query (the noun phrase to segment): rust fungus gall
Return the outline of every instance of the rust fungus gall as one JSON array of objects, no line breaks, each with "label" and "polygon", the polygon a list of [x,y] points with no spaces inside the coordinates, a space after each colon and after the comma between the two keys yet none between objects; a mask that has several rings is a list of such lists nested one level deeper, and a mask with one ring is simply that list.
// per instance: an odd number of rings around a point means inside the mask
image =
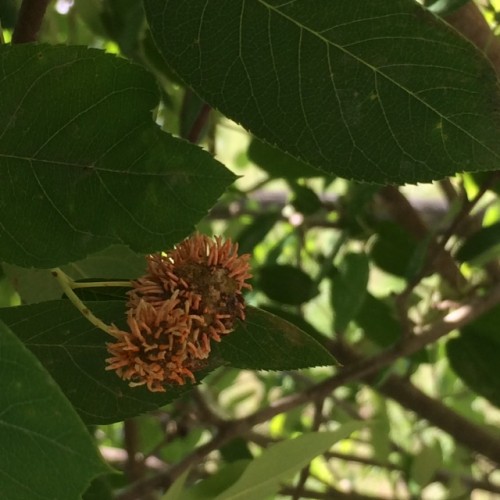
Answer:
[{"label": "rust fungus gall", "polygon": [[132,283],[134,288],[129,292],[127,319],[128,331],[123,331],[113,326],[110,332],[117,340],[108,344],[108,350],[112,357],[107,359],[107,370],[115,370],[118,375],[132,386],[145,385],[153,392],[163,392],[168,384],[183,384],[189,381],[195,381],[194,372],[202,366],[211,349],[211,341],[220,341],[223,336],[231,332],[237,319],[245,320],[245,305],[242,293],[244,288],[251,288],[246,281],[250,277],[249,254],[237,256],[238,246],[229,240],[223,241],[221,237],[210,238],[196,233],[170,251],[147,256],[148,273]]}]

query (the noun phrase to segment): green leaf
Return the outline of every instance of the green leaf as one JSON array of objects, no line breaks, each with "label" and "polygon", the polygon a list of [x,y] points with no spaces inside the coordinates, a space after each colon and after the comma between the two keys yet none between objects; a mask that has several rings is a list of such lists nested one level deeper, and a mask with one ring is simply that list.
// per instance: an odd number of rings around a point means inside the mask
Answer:
[{"label": "green leaf", "polygon": [[271,264],[260,267],[257,278],[257,287],[267,295],[271,299],[286,304],[295,305],[299,305],[310,300],[318,294],[317,286],[308,274],[301,270],[291,265],[285,265]]},{"label": "green leaf", "polygon": [[352,179],[384,183],[412,183],[437,179],[465,170],[490,170],[499,168],[499,98],[496,74],[481,52],[434,15],[413,0],[372,0],[361,5],[351,0],[322,1],[242,0],[206,0],[202,1],[144,0],[146,15],[153,35],[168,64],[206,101],[268,143],[325,172]]},{"label": "green leaf", "polygon": [[[103,332],[93,327],[68,300],[60,300],[34,305],[0,309],[0,319],[6,323],[47,369],[86,424],[105,424],[123,420],[153,410],[170,402],[191,389],[191,385],[168,388],[166,393],[151,393],[144,387],[131,388],[113,372],[105,371],[105,360],[108,356],[105,343],[113,340]],[[93,313],[107,323],[122,324],[125,313],[125,306],[122,301],[86,303]]]},{"label": "green leaf", "polygon": [[[74,280],[103,279],[119,280],[134,279],[145,273],[146,263],[144,255],[132,252],[128,247],[121,245],[113,245],[103,250],[87,256],[86,258],[60,267],[64,272]],[[42,269],[26,268],[4,263],[3,268],[5,273],[23,300],[23,304],[31,304],[60,298],[62,294],[60,286],[53,276],[50,270]]]},{"label": "green leaf", "polygon": [[394,312],[386,302],[367,293],[362,305],[355,319],[356,323],[364,330],[366,337],[382,347],[389,347],[401,338],[401,326],[395,316]]},{"label": "green leaf", "polygon": [[[159,102],[159,93],[151,74],[123,59],[84,47],[26,45],[0,46],[0,69],[4,76],[0,88],[0,253],[2,260],[26,267],[52,267],[74,261],[113,244],[126,244],[135,252],[146,253],[170,247],[189,234],[235,177],[208,154],[196,147],[162,132],[152,119],[151,111]],[[43,110],[50,102],[50,113]]]},{"label": "green leaf", "polygon": [[254,138],[249,145],[247,153],[250,160],[268,173],[270,177],[279,178],[291,179],[315,177],[322,175],[318,170],[313,168],[309,165],[298,160],[278,149],[259,140]]},{"label": "green leaf", "polygon": [[483,264],[489,260],[498,256],[500,252],[500,222],[480,229],[471,235],[458,250],[456,256],[457,259],[463,262],[471,262],[478,265]]},{"label": "green leaf", "polygon": [[46,371],[36,359],[4,324],[0,322],[0,364],[2,372],[2,389],[0,393],[0,440],[2,447],[0,458],[0,498],[12,500],[41,499],[77,500],[95,476],[109,471],[101,459],[86,429],[69,403]]},{"label": "green leaf", "polygon": [[250,462],[250,460],[239,460],[223,466],[216,473],[205,480],[199,482],[192,487],[183,491],[180,498],[183,500],[204,500],[218,498],[219,493],[220,494],[235,482],[241,475]]},{"label": "green leaf", "polygon": [[337,364],[334,357],[318,342],[296,326],[286,320],[261,309],[247,306],[246,320],[239,323],[234,332],[224,338],[220,344],[213,344],[213,351],[221,356],[230,365],[237,368],[256,370],[289,370]]},{"label": "green leaf", "polygon": [[261,214],[257,215],[249,225],[243,227],[237,236],[236,240],[239,246],[239,251],[241,254],[246,253],[252,253],[255,248],[267,235],[280,219],[281,215],[278,211],[271,210]]},{"label": "green leaf", "polygon": [[437,0],[428,7],[428,10],[440,16],[445,16],[457,10],[471,0]]},{"label": "green leaf", "polygon": [[188,469],[178,477],[170,487],[161,500],[183,500],[183,488],[190,470]]},{"label": "green leaf", "polygon": [[296,184],[293,187],[294,196],[291,202],[292,206],[299,212],[305,215],[311,215],[315,213],[322,208],[323,205],[319,197],[314,190],[306,186]]},{"label": "green leaf", "polygon": [[338,430],[331,432],[321,432],[304,434],[294,439],[283,441],[264,450],[261,455],[251,462],[237,481],[229,488],[216,498],[218,500],[240,500],[263,499],[276,494],[285,480],[289,479],[318,455],[326,451],[341,439],[348,438],[350,434],[364,427],[366,422],[351,422],[341,426]]},{"label": "green leaf", "polygon": [[105,0],[101,3],[102,7],[101,20],[109,36],[117,42],[123,54],[133,58],[136,54],[139,44],[139,36],[144,24],[144,13],[141,0]]},{"label": "green leaf", "polygon": [[351,320],[355,318],[363,303],[365,298],[368,283],[369,273],[369,261],[366,255],[361,253],[350,253],[345,255],[337,271],[333,277],[332,304],[335,315],[334,324],[336,332],[343,332],[347,327]]},{"label": "green leaf", "polygon": [[[93,327],[68,300],[60,300],[33,305],[0,309],[0,318],[15,332],[18,337],[38,358],[49,372],[85,422],[89,424],[105,424],[123,420],[158,408],[174,400],[190,390],[193,385],[169,386],[165,393],[151,393],[144,387],[131,388],[113,372],[105,371],[105,360],[108,356],[105,343],[112,340],[103,332]],[[212,353],[205,369],[197,374],[198,382],[211,370],[223,364],[228,364],[239,368],[281,370],[305,368],[313,366],[334,364],[335,360],[321,345],[297,328],[284,320],[254,308],[248,308],[247,321],[239,324],[234,332],[229,335],[219,344],[212,343]],[[86,302],[90,310],[107,324],[114,323],[124,328],[125,304],[120,301]]]},{"label": "green leaf", "polygon": [[497,329],[496,336],[485,334],[478,327],[471,326],[458,337],[448,341],[446,345],[447,355],[451,366],[454,371],[473,391],[489,400],[493,404],[500,408],[500,380],[498,373],[500,354],[500,337]]},{"label": "green leaf", "polygon": [[371,249],[370,253],[374,263],[386,272],[399,276],[406,277],[407,271],[417,246],[417,241],[401,226],[391,222],[382,222],[377,227],[377,237]]},{"label": "green leaf", "polygon": [[441,448],[438,442],[436,442],[432,445],[428,446],[424,446],[422,450],[415,456],[411,465],[410,478],[414,481],[422,488],[428,485],[436,475],[436,471],[442,466],[443,460]]}]

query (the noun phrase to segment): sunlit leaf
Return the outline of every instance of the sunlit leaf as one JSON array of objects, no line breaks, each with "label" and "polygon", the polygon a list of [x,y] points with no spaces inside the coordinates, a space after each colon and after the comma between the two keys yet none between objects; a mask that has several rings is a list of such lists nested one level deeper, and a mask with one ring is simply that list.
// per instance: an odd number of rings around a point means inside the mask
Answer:
[{"label": "sunlit leaf", "polygon": [[159,93],[155,81],[149,73],[124,59],[85,47],[27,45],[11,46],[1,45],[0,50],[0,70],[5,77],[0,83],[0,255],[2,260],[26,267],[51,267],[80,259],[111,244],[125,243],[134,251],[145,253],[170,247],[189,234],[235,177],[208,154],[196,147],[162,132],[152,119],[152,109],[159,103]]},{"label": "sunlit leaf", "polygon": [[98,453],[86,428],[50,376],[37,360],[5,325],[0,322],[0,363],[2,367],[2,389],[0,393],[0,439],[2,451],[0,455],[0,498],[11,500],[42,499],[46,500],[53,499],[78,500],[93,478],[99,474],[109,472]]},{"label": "sunlit leaf", "polygon": [[413,0],[373,0],[361,3],[350,0],[322,1],[242,0],[144,0],[146,15],[154,38],[169,65],[207,102],[244,126],[258,137],[322,171],[357,180],[405,183],[438,179],[462,170],[490,170],[500,168],[500,122],[498,118],[499,98],[496,74],[481,52],[438,18]]},{"label": "sunlit leaf", "polygon": [[304,434],[296,438],[281,442],[263,451],[261,455],[251,462],[237,481],[229,488],[218,496],[218,500],[243,500],[267,498],[276,494],[284,481],[291,477],[314,458],[327,450],[340,440],[348,437],[354,432],[365,426],[365,422],[351,422],[341,426],[338,430],[331,432],[321,432]]}]

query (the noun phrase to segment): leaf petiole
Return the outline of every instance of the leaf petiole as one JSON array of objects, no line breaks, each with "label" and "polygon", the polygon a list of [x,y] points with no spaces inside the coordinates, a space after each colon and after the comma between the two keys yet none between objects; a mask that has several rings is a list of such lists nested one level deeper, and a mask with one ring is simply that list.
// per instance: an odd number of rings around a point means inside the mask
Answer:
[{"label": "leaf petiole", "polygon": [[[111,326],[106,324],[100,319],[93,314],[76,294],[74,290],[76,283],[65,273],[59,268],[53,268],[51,271],[52,275],[56,278],[62,289],[68,298],[87,320],[95,326],[108,334],[117,337],[110,330]],[[108,283],[108,287],[110,282],[100,282],[102,287],[102,283]],[[123,286],[121,285],[112,285],[115,286]],[[90,283],[86,283],[86,285],[90,285]],[[97,283],[93,283],[94,287]],[[121,282],[113,282],[116,283],[123,283]]]},{"label": "leaf petiole", "polygon": [[93,288],[106,287],[130,287],[132,286],[130,281],[110,281],[88,282],[76,282],[71,279],[71,288],[73,289]]}]

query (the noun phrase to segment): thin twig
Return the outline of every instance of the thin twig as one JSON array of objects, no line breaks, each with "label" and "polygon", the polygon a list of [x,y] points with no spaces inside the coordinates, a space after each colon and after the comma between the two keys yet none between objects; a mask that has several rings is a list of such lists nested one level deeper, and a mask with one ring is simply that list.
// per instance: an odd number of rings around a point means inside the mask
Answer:
[{"label": "thin twig", "polygon": [[19,11],[17,20],[12,37],[12,43],[18,44],[25,43],[36,42],[39,31],[40,30],[45,13],[50,0],[23,0]]},{"label": "thin twig", "polygon": [[[465,303],[435,323],[416,328],[413,335],[405,340],[405,342],[371,357],[349,365],[330,378],[301,392],[287,396],[246,417],[228,422],[210,441],[200,447],[166,472],[155,477],[144,480],[151,490],[160,487],[167,488],[183,472],[199,462],[207,455],[236,437],[244,434],[256,425],[267,421],[275,416],[305,404],[327,397],[332,391],[349,382],[374,375],[401,357],[410,356],[457,328],[461,328],[500,303],[500,284],[498,284],[483,297],[477,297]],[[494,437],[469,444],[477,451],[500,464],[500,447]],[[143,483],[137,483],[118,496],[118,500],[133,500],[139,498],[137,491],[143,491]],[[440,415],[457,415],[448,409],[444,413],[440,409]],[[462,435],[462,442],[467,437]]]}]

